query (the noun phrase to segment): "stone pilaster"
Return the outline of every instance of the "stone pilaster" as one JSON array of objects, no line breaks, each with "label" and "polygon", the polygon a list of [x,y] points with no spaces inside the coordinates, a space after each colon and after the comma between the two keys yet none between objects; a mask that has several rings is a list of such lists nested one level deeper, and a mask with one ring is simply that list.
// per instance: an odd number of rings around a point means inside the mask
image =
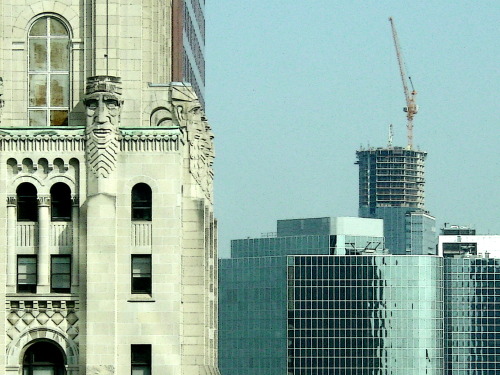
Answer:
[{"label": "stone pilaster", "polygon": [[48,293],[50,290],[50,283],[49,279],[50,265],[49,242],[50,230],[50,195],[38,195],[38,212],[39,234],[38,264],[38,286],[37,291],[40,293]]},{"label": "stone pilaster", "polygon": [[17,199],[16,195],[9,195],[7,198],[7,286],[16,286],[16,228],[17,214],[16,209],[17,203]]}]

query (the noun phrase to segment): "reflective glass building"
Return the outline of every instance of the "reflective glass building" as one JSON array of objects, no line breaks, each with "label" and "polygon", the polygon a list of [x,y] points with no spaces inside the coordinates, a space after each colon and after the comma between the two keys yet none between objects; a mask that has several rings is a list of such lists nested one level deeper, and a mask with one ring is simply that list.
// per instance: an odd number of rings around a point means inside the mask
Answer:
[{"label": "reflective glass building", "polygon": [[[491,375],[500,373],[500,240],[495,246],[493,238],[488,243],[488,252],[450,257],[427,255],[387,255],[370,245],[381,238],[366,236],[359,227],[357,233],[345,228],[356,222],[319,219],[286,220],[278,222],[278,237],[232,240],[232,258],[219,260],[219,366],[222,375],[314,375],[324,374],[369,375],[403,374]],[[336,235],[331,235],[333,226],[337,229]]]},{"label": "reflective glass building", "polygon": [[445,330],[445,366],[447,375],[489,375],[500,374],[500,259],[475,257],[445,257],[444,262],[445,288],[445,308],[444,312]]},{"label": "reflective glass building", "polygon": [[441,374],[443,366],[443,323],[441,314],[443,301],[442,258],[417,256],[383,256],[382,227],[369,227],[380,223],[376,220],[360,220],[317,218],[279,221],[277,237],[235,240],[231,243],[232,259],[220,259],[219,276],[220,299],[219,322],[219,367],[223,375],[278,374]]},{"label": "reflective glass building", "polygon": [[343,374],[347,375],[380,374],[441,374],[443,365],[443,324],[441,316],[442,301],[442,259],[431,256],[364,256],[288,256],[288,374]]}]

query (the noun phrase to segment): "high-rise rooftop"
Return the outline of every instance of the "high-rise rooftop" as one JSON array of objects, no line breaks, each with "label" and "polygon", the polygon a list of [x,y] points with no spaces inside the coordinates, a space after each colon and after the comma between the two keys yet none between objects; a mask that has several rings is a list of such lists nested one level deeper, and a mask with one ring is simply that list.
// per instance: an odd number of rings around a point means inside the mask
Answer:
[{"label": "high-rise rooftop", "polygon": [[361,149],[356,152],[357,159],[356,163],[359,167],[359,216],[367,218],[379,218],[384,220],[384,233],[386,245],[390,252],[394,254],[435,254],[435,219],[425,209],[425,192],[424,188],[425,180],[424,164],[427,154],[426,152],[412,149],[408,147],[389,147],[385,148],[375,148]]},{"label": "high-rise rooftop", "polygon": [[389,148],[378,148],[362,149],[356,152],[359,168],[359,207],[365,217],[370,214],[378,207],[407,207],[423,209],[425,197],[424,192],[424,163],[427,153],[423,151],[419,151],[400,147],[393,147]]}]

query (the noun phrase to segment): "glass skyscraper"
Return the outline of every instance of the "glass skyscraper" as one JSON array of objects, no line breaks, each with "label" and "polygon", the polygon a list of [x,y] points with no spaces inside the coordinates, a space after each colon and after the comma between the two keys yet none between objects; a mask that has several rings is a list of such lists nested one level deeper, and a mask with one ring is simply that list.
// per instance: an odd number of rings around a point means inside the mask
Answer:
[{"label": "glass skyscraper", "polygon": [[443,363],[443,325],[440,312],[442,308],[442,259],[431,256],[364,256],[288,256],[288,374],[343,374],[347,375],[390,374],[441,374]]},{"label": "glass skyscraper", "polygon": [[447,375],[489,375],[500,374],[500,259],[469,257],[445,257],[444,262],[445,288],[445,305],[444,316],[445,326],[445,366]]},{"label": "glass skyscraper", "polygon": [[232,259],[220,259],[219,276],[220,303],[219,308],[219,366],[222,375],[314,375],[326,374],[369,375],[408,374],[489,375],[500,373],[500,259],[488,258],[483,254],[473,257],[444,257],[431,255],[388,255],[371,244],[380,240],[373,231],[366,233],[359,227],[354,231],[346,227],[356,222],[336,222],[336,235],[332,235],[333,219],[321,218],[279,221],[277,236],[273,238],[240,239],[232,241]]}]

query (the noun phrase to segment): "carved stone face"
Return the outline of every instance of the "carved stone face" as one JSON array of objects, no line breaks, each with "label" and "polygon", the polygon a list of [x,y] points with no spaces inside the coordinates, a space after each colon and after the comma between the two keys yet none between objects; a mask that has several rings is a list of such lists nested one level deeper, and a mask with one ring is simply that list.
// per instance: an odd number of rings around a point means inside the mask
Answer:
[{"label": "carved stone face", "polygon": [[118,128],[120,120],[121,102],[119,96],[113,93],[105,91],[91,93],[87,95],[84,101],[86,107],[87,123],[86,133],[87,139],[87,153],[88,161],[95,175],[99,177],[107,177],[115,168],[116,160],[119,149],[119,144],[117,138],[119,133]]},{"label": "carved stone face", "polygon": [[87,123],[87,127],[91,134],[90,134],[99,144],[107,142],[107,140],[118,126],[120,117],[121,107],[121,102],[116,94],[105,92],[97,92],[87,96],[84,102],[86,107]]}]

